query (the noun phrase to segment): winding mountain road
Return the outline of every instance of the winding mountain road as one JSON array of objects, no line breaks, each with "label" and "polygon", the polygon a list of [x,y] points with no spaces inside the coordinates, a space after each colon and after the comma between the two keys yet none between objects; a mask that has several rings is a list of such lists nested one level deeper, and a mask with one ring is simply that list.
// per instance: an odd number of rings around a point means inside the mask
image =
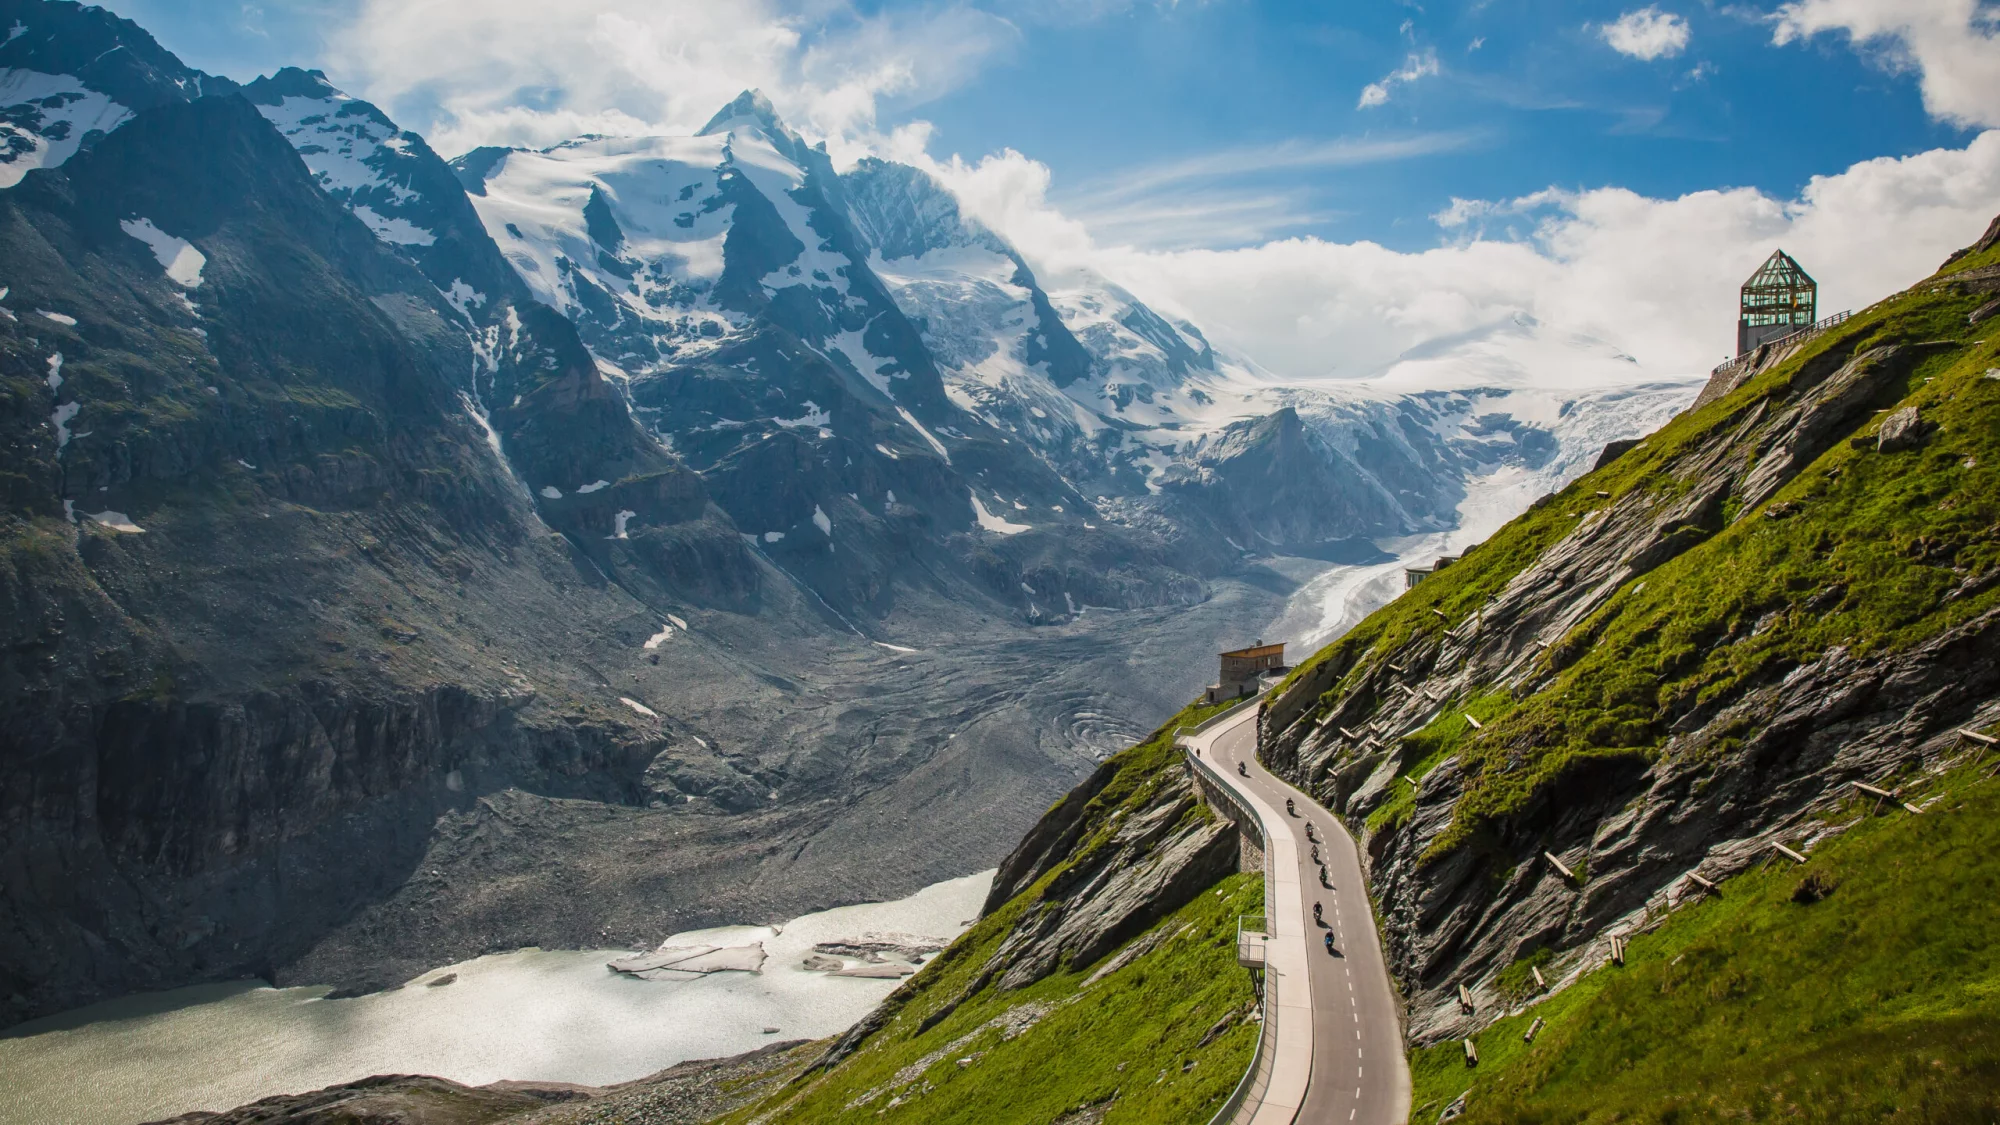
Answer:
[{"label": "winding mountain road", "polygon": [[[1297,902],[1273,901],[1274,931],[1267,946],[1272,964],[1305,964],[1310,1005],[1310,1073],[1302,1103],[1288,1097],[1277,1099],[1299,1107],[1286,1121],[1302,1125],[1403,1125],[1409,1115],[1411,1086],[1403,1049],[1397,1000],[1383,956],[1355,842],[1335,816],[1261,767],[1256,760],[1256,708],[1248,706],[1238,717],[1185,740],[1190,752],[1203,756],[1264,821],[1272,868],[1269,892],[1281,896],[1298,895]],[[1305,829],[1311,823],[1331,887],[1324,886]],[[1281,1070],[1288,1037],[1296,1046],[1303,1037],[1286,1034],[1287,1011],[1281,1011],[1278,1032]],[[1324,925],[1311,922],[1313,903],[1323,904]],[[1323,942],[1331,931],[1337,953],[1329,953]],[[1295,801],[1297,816],[1285,812],[1286,799]],[[1270,1113],[1258,1112],[1256,1122],[1276,1119]],[[1281,989],[1279,1001],[1289,1007],[1288,990]],[[1274,1095],[1283,1084],[1273,1079]]]}]

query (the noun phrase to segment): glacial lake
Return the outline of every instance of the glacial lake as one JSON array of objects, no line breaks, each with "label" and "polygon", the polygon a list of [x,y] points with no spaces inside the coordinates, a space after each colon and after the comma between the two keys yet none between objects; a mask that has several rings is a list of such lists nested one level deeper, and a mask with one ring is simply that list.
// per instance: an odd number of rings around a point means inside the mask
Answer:
[{"label": "glacial lake", "polygon": [[[685,1060],[736,1054],[776,1040],[827,1037],[855,1023],[900,983],[895,979],[835,978],[799,967],[816,943],[892,931],[950,939],[977,915],[995,873],[989,871],[932,885],[903,900],[844,907],[803,916],[778,927],[725,927],[673,935],[674,944],[763,942],[769,957],[761,973],[723,972],[688,981],[642,980],[611,971],[605,962],[627,952],[519,950],[432,969],[398,990],[349,999],[326,1000],[327,987],[270,988],[255,982],[207,985],[124,998],[16,1026],[0,1039],[0,1125],[132,1125],[201,1109],[222,1111],[272,1094],[301,1092],[378,1073],[430,1073],[474,1086],[507,1078],[602,1085],[635,1079]],[[425,985],[448,971],[458,975],[448,986]]]}]

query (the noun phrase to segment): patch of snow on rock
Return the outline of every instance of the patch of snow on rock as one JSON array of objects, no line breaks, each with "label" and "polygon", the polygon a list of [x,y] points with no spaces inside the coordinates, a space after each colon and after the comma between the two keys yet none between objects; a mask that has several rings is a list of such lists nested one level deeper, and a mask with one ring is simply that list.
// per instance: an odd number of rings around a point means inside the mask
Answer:
[{"label": "patch of snow on rock", "polygon": [[614,517],[615,523],[613,535],[607,538],[620,539],[625,539],[629,538],[627,527],[629,521],[638,514],[632,510],[619,510]]},{"label": "patch of snow on rock", "polygon": [[808,400],[803,405],[806,413],[797,419],[774,419],[777,425],[788,428],[804,428],[817,429],[829,425],[831,421],[831,414],[819,408],[815,402]]},{"label": "patch of snow on rock", "polygon": [[974,494],[971,500],[979,526],[986,530],[1004,535],[1014,535],[1031,529],[1031,525],[1013,523],[1000,516],[992,514]]},{"label": "patch of snow on rock", "polygon": [[364,204],[356,204],[351,209],[382,241],[402,245],[429,246],[435,242],[435,235],[426,229],[418,227],[405,218],[383,216]]},{"label": "patch of snow on rock", "polygon": [[658,718],[658,714],[642,703],[628,697],[620,697],[620,702],[626,705],[636,712],[647,717]]},{"label": "patch of snow on rock", "polygon": [[609,486],[609,481],[600,479],[575,489],[578,494],[588,494],[593,493]]},{"label": "patch of snow on rock", "polygon": [[69,421],[74,418],[81,408],[78,402],[57,405],[51,416],[51,422],[57,433],[59,452],[70,442],[72,436],[68,428]]},{"label": "patch of snow on rock", "polygon": [[51,321],[67,326],[75,326],[78,322],[74,317],[61,313],[48,310],[38,310],[38,314]]},{"label": "patch of snow on rock", "polygon": [[544,486],[539,490],[542,497],[549,499],[561,499],[563,495],[562,491],[553,485]]},{"label": "patch of snow on rock", "polygon": [[86,87],[75,76],[51,74],[26,69],[0,68],[0,190],[15,186],[33,169],[59,167],[75,154],[87,139],[111,132],[131,118],[131,110]]},{"label": "patch of snow on rock", "polygon": [[813,523],[825,534],[830,537],[832,524],[830,519],[820,506],[816,504],[812,518]]},{"label": "patch of snow on rock", "polygon": [[137,525],[124,513],[112,510],[107,510],[96,513],[87,513],[88,517],[93,521],[112,530],[124,533],[144,533],[144,529]]},{"label": "patch of snow on rock", "polygon": [[63,363],[63,357],[59,351],[49,356],[47,360],[48,371],[46,381],[52,392],[59,389],[63,381],[60,371]]},{"label": "patch of snow on rock", "polygon": [[186,240],[171,235],[161,230],[148,218],[122,220],[120,226],[127,234],[148,246],[170,279],[184,288],[192,289],[201,286],[206,257]]},{"label": "patch of snow on rock", "polygon": [[898,406],[897,410],[900,416],[927,441],[940,456],[944,458],[947,464],[951,463],[950,455],[942,443],[918,422],[908,409]]}]

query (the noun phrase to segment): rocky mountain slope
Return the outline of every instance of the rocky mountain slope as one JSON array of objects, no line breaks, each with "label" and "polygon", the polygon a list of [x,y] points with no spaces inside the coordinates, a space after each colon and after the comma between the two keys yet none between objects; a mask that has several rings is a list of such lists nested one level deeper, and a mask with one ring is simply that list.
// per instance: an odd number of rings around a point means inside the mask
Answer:
[{"label": "rocky mountain slope", "polygon": [[2000,262],[2000,219],[1985,237],[1930,279],[1801,344],[1759,356],[1704,403],[1559,492],[1300,667],[1264,707],[1262,755],[1366,830],[1373,884],[1392,960],[1409,1002],[1408,1036],[1415,1047],[1472,1036],[1521,1002],[1531,964],[1558,991],[1606,964],[1609,935],[1636,936],[1705,899],[1711,887],[1791,850],[1805,857],[1854,823],[1855,785],[1912,786],[1979,748],[1959,732],[2000,722],[2000,483],[2000,351],[1990,313]]},{"label": "rocky mountain slope", "polygon": [[[298,101],[332,94],[297,72],[239,89],[187,71],[136,27],[99,9],[15,2],[0,17],[29,29],[0,45],[10,91],[71,84],[8,110],[15,161],[34,165],[0,195],[0,439],[7,443],[0,771],[7,827],[0,1002],[8,1021],[135,989],[246,975],[374,988],[491,948],[652,942],[683,925],[752,919],[902,892],[992,861],[1045,802],[1137,723],[1189,690],[1188,669],[1129,661],[1121,633],[1160,631],[1206,649],[1241,607],[1270,604],[1270,593],[1225,581],[1196,612],[1106,614],[1033,640],[968,582],[905,603],[924,647],[874,645],[746,540],[700,474],[641,428],[568,319],[532,297],[477,223],[452,177],[441,161],[363,108],[312,112]],[[387,168],[406,195],[366,182],[347,160]]]},{"label": "rocky mountain slope", "polygon": [[73,2],[0,0],[0,490],[0,811],[0,1024],[126,991],[241,975],[381,988],[438,963],[512,946],[647,945],[673,929],[889,896],[993,862],[1050,800],[1198,687],[1206,669],[1191,660],[1275,617],[1300,568],[1271,556],[1382,557],[1369,539],[1452,526],[1471,475],[1569,472],[1600,428],[1637,428],[1692,389],[1638,385],[1606,397],[1500,387],[1413,393],[1272,387],[1213,352],[1199,331],[1093,279],[1045,292],[1026,263],[918,170],[872,161],[841,172],[747,93],[694,138],[585,138],[542,152],[481,150],[449,163],[379,110],[298,69],[242,85],[188,68],[130,21]]}]

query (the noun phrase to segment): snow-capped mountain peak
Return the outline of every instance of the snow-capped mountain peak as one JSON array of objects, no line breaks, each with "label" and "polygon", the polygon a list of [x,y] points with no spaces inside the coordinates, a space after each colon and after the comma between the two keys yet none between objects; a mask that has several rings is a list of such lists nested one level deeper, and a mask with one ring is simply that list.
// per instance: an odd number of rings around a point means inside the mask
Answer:
[{"label": "snow-capped mountain peak", "polygon": [[345,205],[386,243],[424,247],[436,241],[435,204],[411,183],[419,167],[431,163],[418,156],[425,144],[419,135],[401,130],[372,104],[351,97],[328,83],[323,72],[286,68],[271,76],[257,79],[244,88],[244,94],[293,145],[325,192]]},{"label": "snow-capped mountain peak", "polygon": [[752,127],[776,136],[796,137],[782,123],[769,99],[758,90],[745,90],[720,110],[696,133],[698,137],[724,134],[740,128]]}]

